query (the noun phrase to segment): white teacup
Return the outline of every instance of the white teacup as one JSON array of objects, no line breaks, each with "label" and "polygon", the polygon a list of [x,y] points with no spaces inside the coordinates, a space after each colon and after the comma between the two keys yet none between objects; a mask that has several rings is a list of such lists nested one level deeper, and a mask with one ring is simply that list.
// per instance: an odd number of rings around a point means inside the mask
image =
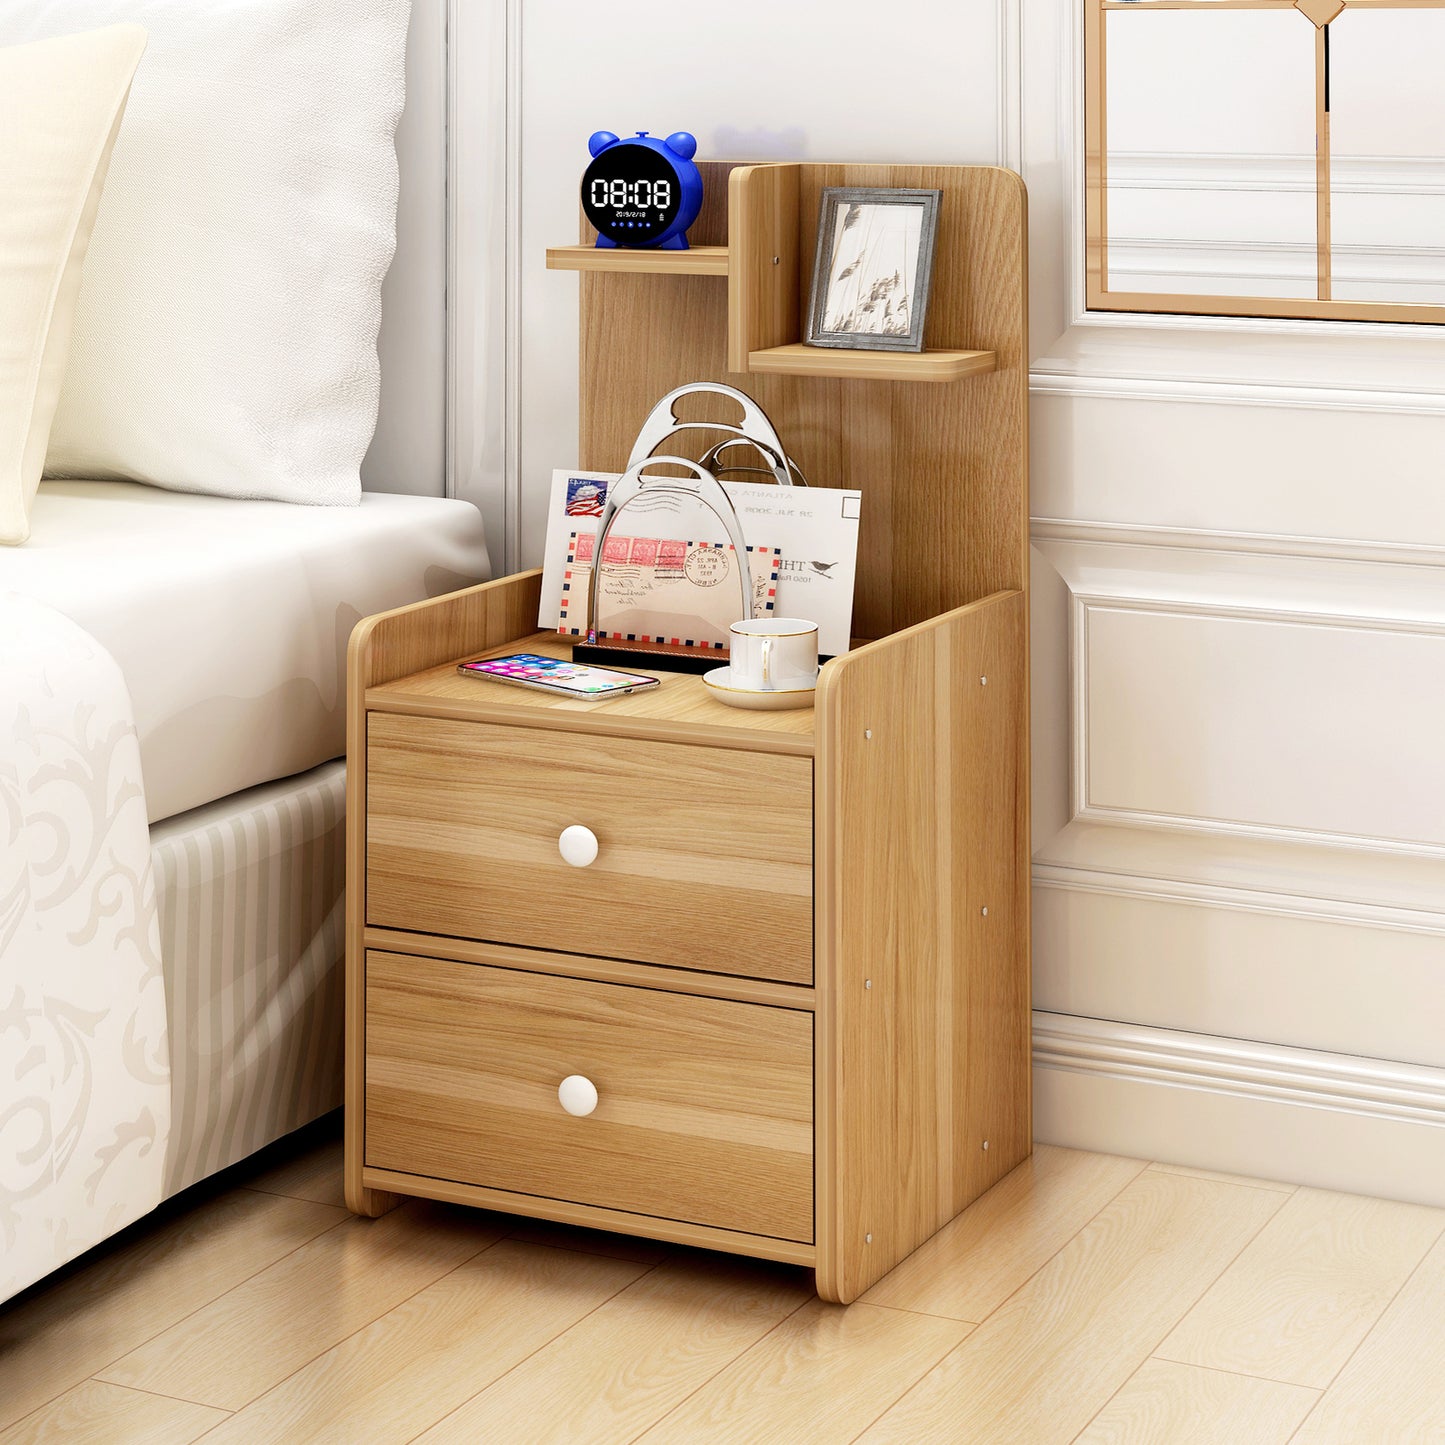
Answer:
[{"label": "white teacup", "polygon": [[765,618],[735,622],[731,625],[730,680],[736,688],[754,691],[794,691],[815,687],[818,673],[818,628],[816,623],[798,618]]}]

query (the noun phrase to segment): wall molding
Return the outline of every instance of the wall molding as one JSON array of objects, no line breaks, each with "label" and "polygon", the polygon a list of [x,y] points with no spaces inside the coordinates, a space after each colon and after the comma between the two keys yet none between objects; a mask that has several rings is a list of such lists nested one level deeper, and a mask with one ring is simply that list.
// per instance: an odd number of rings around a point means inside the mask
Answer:
[{"label": "wall molding", "polygon": [[1037,1011],[1033,1023],[1034,1066],[1214,1092],[1243,1098],[1333,1110],[1407,1123],[1425,1123],[1445,1130],[1445,1070],[1423,1066]]},{"label": "wall molding", "polygon": [[1033,396],[1063,396],[1093,399],[1178,403],[1393,414],[1445,414],[1445,391],[1412,391],[1364,385],[1348,388],[1283,381],[1259,382],[1225,381],[1197,375],[1186,376],[1123,371],[1095,373],[1042,365],[1030,371],[1030,391]]},{"label": "wall molding", "polygon": [[1163,878],[1137,873],[1036,859],[1031,870],[1034,888],[1097,894],[1142,901],[1245,912],[1309,922],[1439,937],[1445,936],[1445,909],[1431,910],[1363,900],[1251,888],[1184,878]]},{"label": "wall molding", "polygon": [[1038,1011],[1034,1016],[1035,1136],[1041,1141],[1265,1178],[1392,1197],[1438,1206],[1445,1205],[1445,1070],[1392,1061],[1364,1058]]},{"label": "wall molding", "polygon": [[1115,546],[1181,549],[1189,551],[1298,559],[1377,563],[1399,566],[1445,567],[1445,547],[1377,541],[1358,541],[1299,535],[1217,531],[1126,523],[1087,521],[1037,516],[1031,518],[1031,539],[1034,543],[1075,542]]}]

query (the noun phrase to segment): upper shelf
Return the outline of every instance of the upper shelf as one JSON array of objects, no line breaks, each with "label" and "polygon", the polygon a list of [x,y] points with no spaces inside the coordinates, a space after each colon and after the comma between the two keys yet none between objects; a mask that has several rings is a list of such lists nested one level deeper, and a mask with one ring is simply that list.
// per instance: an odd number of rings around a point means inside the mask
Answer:
[{"label": "upper shelf", "polygon": [[701,245],[684,250],[601,248],[585,245],[548,248],[546,265],[551,269],[637,274],[728,276],[729,256],[727,246]]},{"label": "upper shelf", "polygon": [[821,348],[799,342],[748,352],[748,371],[857,380],[947,382],[997,369],[997,355],[991,351],[931,349],[918,353]]}]

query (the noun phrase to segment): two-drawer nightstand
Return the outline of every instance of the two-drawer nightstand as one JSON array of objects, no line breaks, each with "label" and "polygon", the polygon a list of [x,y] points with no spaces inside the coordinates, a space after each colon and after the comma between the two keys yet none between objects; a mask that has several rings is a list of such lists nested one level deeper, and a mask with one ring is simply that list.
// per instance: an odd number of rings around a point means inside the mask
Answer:
[{"label": "two-drawer nightstand", "polygon": [[[485,651],[564,650],[560,638],[536,637],[540,574],[523,574],[365,621],[351,639],[349,702],[346,1195],[354,1211],[374,1215],[411,1193],[810,1265],[824,1298],[849,1302],[1023,1159],[1031,1148],[1030,1088],[1026,202],[1019,177],[992,167],[701,163],[707,195],[687,251],[613,251],[582,244],[549,252],[549,267],[581,271],[580,465],[617,474],[654,402],[687,382],[724,381],[758,400],[811,480],[863,492],[852,631],[872,639],[824,665],[813,710],[745,713],[719,705],[698,677],[671,674],[657,691],[584,704],[456,675],[455,663]],[[822,190],[830,185],[929,188],[941,193],[926,352],[827,351],[799,344]],[[590,829],[591,839],[572,867],[558,844],[565,829]]]},{"label": "two-drawer nightstand", "polygon": [[[580,703],[459,676],[452,657],[428,667],[442,637],[469,638],[466,650],[564,650],[558,640],[528,635],[539,588],[535,572],[366,621],[352,640],[347,1197],[359,1213],[381,1212],[398,1193],[423,1195],[814,1266],[824,1297],[851,1300],[1029,1151],[1025,885],[1008,865],[1023,835],[1012,758],[1024,735],[1020,679],[1011,670],[1025,620],[1022,594],[1003,593],[827,664],[815,710],[760,714],[721,707],[696,677],[668,674],[661,689],[605,703]],[[564,861],[558,838],[575,825],[596,835],[596,860],[582,868]],[[596,1107],[579,1117],[562,1106],[558,1086],[576,1075],[596,1088]]]}]

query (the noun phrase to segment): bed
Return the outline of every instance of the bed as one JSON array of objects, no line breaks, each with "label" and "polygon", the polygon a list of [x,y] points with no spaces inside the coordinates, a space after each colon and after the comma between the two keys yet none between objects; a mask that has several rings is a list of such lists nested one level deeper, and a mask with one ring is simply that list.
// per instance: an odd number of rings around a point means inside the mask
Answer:
[{"label": "bed", "polygon": [[4,960],[32,990],[0,988],[0,1300],[4,1300],[184,1189],[341,1103],[346,641],[360,617],[483,581],[491,572],[482,517],[474,503],[445,496],[445,98],[442,0],[413,7],[406,113],[397,140],[403,187],[397,256],[383,293],[382,412],[357,508],[237,500],[114,481],[44,481],[33,506],[29,544],[0,552],[0,722],[13,746],[0,760],[0,814],[1,938],[22,941]]}]

